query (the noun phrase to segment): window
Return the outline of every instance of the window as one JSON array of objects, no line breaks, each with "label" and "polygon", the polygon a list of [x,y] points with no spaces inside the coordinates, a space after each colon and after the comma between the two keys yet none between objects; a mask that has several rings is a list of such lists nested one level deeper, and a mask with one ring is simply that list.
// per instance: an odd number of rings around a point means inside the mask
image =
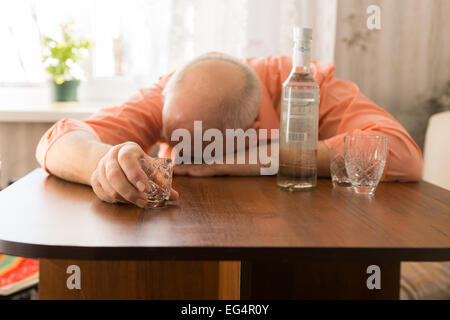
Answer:
[{"label": "window", "polygon": [[[320,44],[323,39],[333,39],[326,43],[325,60],[332,60],[334,45],[334,32],[336,0],[305,1],[301,0],[111,0],[1,0],[0,5],[0,37],[2,45],[0,52],[0,86],[42,86],[47,78],[42,63],[41,37],[45,35],[56,37],[59,32],[58,26],[73,20],[82,35],[92,40],[94,45],[84,66],[88,79],[122,78],[129,79],[138,86],[144,86],[161,75],[170,72],[185,61],[205,52],[220,51],[237,56],[249,56],[291,54],[291,27],[296,24],[315,26],[324,26],[322,32],[316,33],[315,44]],[[321,53],[315,50],[319,57]]]},{"label": "window", "polygon": [[[131,77],[136,80],[144,81],[162,74],[169,72],[183,61],[192,58],[197,54],[215,50],[224,51],[239,56],[246,40],[243,32],[235,33],[236,29],[245,30],[246,14],[245,1],[239,0],[230,1],[188,0],[156,0],[152,1],[102,0],[91,1],[85,0],[48,0],[28,1],[1,1],[0,6],[0,36],[3,44],[0,53],[0,83],[6,84],[21,83],[36,84],[44,82],[46,78],[42,63],[41,37],[45,35],[58,38],[60,31],[59,26],[73,20],[82,35],[92,40],[94,45],[88,60],[84,67],[90,78],[119,77]],[[225,28],[229,22],[232,28]]]}]

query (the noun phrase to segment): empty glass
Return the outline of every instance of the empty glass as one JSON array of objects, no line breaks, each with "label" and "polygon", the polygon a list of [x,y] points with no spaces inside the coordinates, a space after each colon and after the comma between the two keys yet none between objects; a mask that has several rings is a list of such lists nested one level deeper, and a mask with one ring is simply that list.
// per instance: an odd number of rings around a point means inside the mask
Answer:
[{"label": "empty glass", "polygon": [[365,133],[352,136],[346,136],[344,139],[345,165],[349,179],[353,188],[356,193],[366,194],[373,195],[382,175],[386,161],[388,142],[387,137],[370,133]]},{"label": "empty glass", "polygon": [[171,189],[173,169],[173,164],[171,159],[161,158],[145,158],[140,160],[142,167],[144,171],[147,175],[149,184],[149,188],[145,192],[147,195],[148,203],[147,208],[153,208],[164,207],[165,203],[169,198]]},{"label": "empty glass", "polygon": [[337,146],[330,149],[330,171],[332,182],[334,187],[350,187],[351,185],[350,181],[348,177],[345,165],[344,152],[344,147],[342,144],[339,146]]}]

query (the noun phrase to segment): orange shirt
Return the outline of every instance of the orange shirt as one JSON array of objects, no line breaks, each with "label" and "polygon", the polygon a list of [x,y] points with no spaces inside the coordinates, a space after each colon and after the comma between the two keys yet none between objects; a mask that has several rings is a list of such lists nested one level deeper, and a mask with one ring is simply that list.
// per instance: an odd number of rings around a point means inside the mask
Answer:
[{"label": "orange shirt", "polygon": [[[311,71],[320,88],[319,125],[319,140],[323,140],[329,148],[343,143],[344,136],[359,130],[376,132],[388,136],[389,140],[388,155],[383,180],[419,180],[422,173],[422,158],[421,151],[403,127],[386,111],[375,104],[362,94],[356,84],[334,77],[335,66],[312,60]],[[170,157],[168,145],[161,140],[163,97],[162,92],[171,74],[160,78],[151,88],[144,89],[120,106],[105,108],[91,116],[88,120],[82,121],[70,119],[62,119],[47,131],[41,139],[36,151],[36,156],[42,167],[46,169],[46,156],[49,149],[56,140],[69,131],[78,130],[89,131],[97,135],[102,142],[113,145],[129,141],[138,143],[148,153],[156,142],[161,142],[160,156]],[[251,58],[244,60],[258,75],[262,89],[262,101],[258,120],[262,129],[279,129],[282,84],[289,75],[292,66],[290,57],[266,57],[264,58]]]}]

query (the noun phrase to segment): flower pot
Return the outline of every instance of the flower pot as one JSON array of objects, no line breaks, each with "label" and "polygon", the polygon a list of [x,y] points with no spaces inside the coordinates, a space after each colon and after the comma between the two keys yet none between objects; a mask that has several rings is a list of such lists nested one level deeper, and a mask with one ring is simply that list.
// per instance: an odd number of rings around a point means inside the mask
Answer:
[{"label": "flower pot", "polygon": [[56,102],[78,101],[78,89],[80,84],[80,80],[67,80],[69,81],[65,81],[61,84],[57,84],[56,82],[52,81],[51,82],[52,100]]}]

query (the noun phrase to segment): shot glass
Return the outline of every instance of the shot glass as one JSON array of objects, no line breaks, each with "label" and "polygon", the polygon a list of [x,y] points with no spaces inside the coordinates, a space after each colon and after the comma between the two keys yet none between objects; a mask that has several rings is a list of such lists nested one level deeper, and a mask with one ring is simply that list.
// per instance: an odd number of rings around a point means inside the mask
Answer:
[{"label": "shot glass", "polygon": [[386,161],[388,142],[387,137],[369,133],[352,136],[346,136],[344,139],[344,157],[346,170],[350,181],[355,193],[373,195],[383,173]]},{"label": "shot glass", "polygon": [[344,145],[342,144],[339,146],[337,146],[330,149],[330,171],[333,187],[351,187],[350,180],[348,176],[345,164],[344,153]]},{"label": "shot glass", "polygon": [[140,160],[142,167],[148,178],[149,187],[145,192],[147,196],[148,203],[147,208],[157,208],[164,207],[166,203],[170,196],[171,187],[172,183],[173,167],[173,163],[171,159],[161,158],[146,158]]}]

